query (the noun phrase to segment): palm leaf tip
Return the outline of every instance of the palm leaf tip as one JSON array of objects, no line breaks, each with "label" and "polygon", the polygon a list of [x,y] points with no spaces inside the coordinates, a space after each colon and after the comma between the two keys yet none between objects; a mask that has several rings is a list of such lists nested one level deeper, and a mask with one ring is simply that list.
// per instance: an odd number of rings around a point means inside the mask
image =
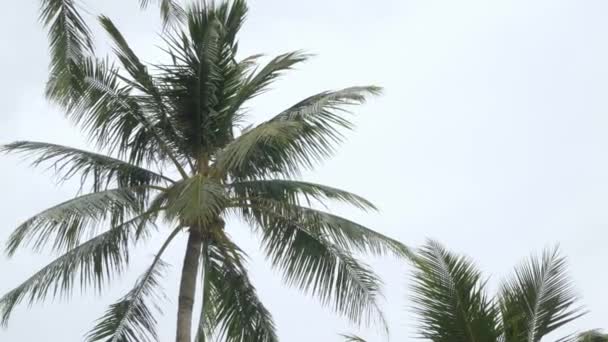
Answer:
[{"label": "palm leaf tip", "polygon": [[74,85],[75,78],[73,72],[75,67],[88,55],[93,54],[93,42],[91,36],[91,31],[84,19],[79,13],[76,0],[43,0],[40,12],[39,19],[48,30],[49,44],[51,53],[50,74],[46,92],[48,98],[62,102],[65,94],[70,91]]},{"label": "palm leaf tip", "polygon": [[421,248],[414,262],[416,270],[413,276],[413,300],[418,318],[422,337],[436,341],[449,341],[455,336],[460,336],[466,341],[497,341],[500,335],[499,326],[499,314],[492,302],[485,294],[485,283],[476,267],[466,258],[457,256],[449,252],[445,248],[435,241],[430,241]]},{"label": "palm leaf tip", "polygon": [[382,282],[369,266],[357,260],[349,251],[334,243],[314,229],[307,230],[305,226],[296,222],[270,214],[260,213],[251,217],[251,221],[259,225],[267,258],[271,261],[272,265],[282,271],[284,280],[288,285],[297,287],[305,293],[318,297],[323,304],[329,306],[338,313],[358,324],[362,323],[369,324],[373,322],[388,330],[380,305]]},{"label": "palm leaf tip", "polygon": [[205,264],[204,281],[204,305],[201,315],[197,342],[204,342],[206,337],[215,337],[219,340],[230,342],[252,341],[267,342],[274,342],[278,341],[275,324],[270,313],[258,297],[255,288],[248,277],[246,269],[242,263],[243,253],[226,235],[209,245],[205,251],[207,260]]},{"label": "palm leaf tip", "polygon": [[117,302],[111,305],[103,317],[99,318],[94,328],[86,335],[86,342],[107,341],[119,341],[130,342],[159,341],[155,327],[157,324],[157,320],[154,316],[154,310],[161,311],[157,304],[151,304],[163,298],[163,294],[158,289],[160,286],[160,280],[164,274],[164,270],[168,265],[159,259],[137,282],[134,288],[125,296]]},{"label": "palm leaf tip", "polygon": [[361,337],[358,336],[353,334],[340,334],[341,337],[344,338],[344,342],[367,342],[366,340]]},{"label": "palm leaf tip", "polygon": [[150,266],[137,281],[133,289],[117,302],[111,305],[104,315],[98,320],[95,326],[86,336],[86,342],[107,341],[138,342],[159,341],[156,330],[157,320],[154,313],[163,313],[157,303],[165,298],[162,289],[161,280],[168,265],[161,258],[163,254],[177,234],[182,231],[181,227],[177,227],[172,231],[159,250]]},{"label": "palm leaf tip", "polygon": [[516,331],[517,336],[524,336],[530,341],[538,341],[544,336],[585,314],[583,307],[577,305],[578,298],[571,280],[567,274],[567,259],[560,254],[559,247],[546,249],[540,258],[531,257],[516,268],[513,276],[505,282],[501,289],[500,302],[507,331]]}]

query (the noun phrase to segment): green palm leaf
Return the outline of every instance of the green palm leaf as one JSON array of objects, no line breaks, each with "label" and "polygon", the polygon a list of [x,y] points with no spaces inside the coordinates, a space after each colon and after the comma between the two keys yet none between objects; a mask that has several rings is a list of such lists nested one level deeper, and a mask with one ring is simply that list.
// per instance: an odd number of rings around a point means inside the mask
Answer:
[{"label": "green palm leaf", "polygon": [[0,324],[6,325],[15,306],[25,300],[30,304],[43,300],[49,295],[54,296],[70,296],[76,282],[81,288],[85,289],[91,286],[98,290],[109,280],[122,272],[128,262],[129,249],[128,245],[134,234],[135,228],[142,224],[147,218],[146,213],[119,225],[115,226],[109,230],[77,246],[56,259],[15,288],[0,298]]},{"label": "green palm leaf", "polygon": [[308,98],[295,105],[268,121],[246,132],[225,147],[217,156],[216,169],[222,174],[230,175],[238,179],[263,177],[275,174],[280,174],[290,176],[297,175],[302,167],[310,169],[322,160],[332,155],[336,144],[341,142],[343,136],[339,129],[351,129],[353,124],[341,115],[346,112],[345,106],[360,104],[364,102],[367,95],[374,95],[380,93],[380,87],[354,87],[338,91],[321,93]]},{"label": "green palm leaf", "polygon": [[137,109],[128,111],[142,126],[131,139],[131,143],[136,142],[137,149],[132,149],[130,159],[138,161],[146,157],[143,151],[150,151],[147,158],[152,159],[161,150],[161,156],[168,156],[184,177],[185,172],[171,146],[171,139],[175,137],[174,129],[166,116],[164,104],[159,90],[156,85],[152,76],[148,73],[147,69],[130,47],[120,32],[109,18],[103,16],[99,18],[103,27],[113,40],[115,45],[114,52],[132,78],[133,82],[121,77],[121,80],[126,81],[129,85],[149,96],[152,100],[152,107],[146,102],[134,105],[123,99],[119,103],[128,108],[137,107],[148,110],[142,111]]},{"label": "green palm leaf", "polygon": [[343,249],[381,256],[390,253],[399,257],[414,258],[413,254],[408,247],[402,243],[355,222],[323,211],[292,204],[290,204],[289,199],[271,195],[270,193],[256,193],[257,197],[253,197],[245,201],[238,198],[235,207],[239,208],[247,215],[251,215],[261,218],[265,217],[277,219],[298,225],[299,229],[306,231],[314,235],[321,235]]},{"label": "green palm leaf", "polygon": [[40,250],[55,238],[52,246],[54,250],[63,250],[70,249],[79,244],[84,234],[88,233],[91,237],[96,231],[91,228],[105,219],[109,219],[112,224],[118,224],[129,215],[137,213],[141,208],[141,202],[137,198],[135,188],[120,188],[118,189],[111,189],[84,195],[69,200],[47,209],[25,221],[9,237],[6,247],[6,251],[9,256],[13,255],[17,249],[24,245],[32,244],[35,250]]},{"label": "green palm leaf", "polygon": [[386,329],[386,323],[378,304],[382,282],[368,266],[357,261],[350,252],[333,243],[323,235],[314,233],[302,227],[297,220],[281,216],[268,210],[258,211],[248,219],[258,226],[258,230],[262,236],[262,243],[266,254],[272,265],[282,271],[284,279],[288,285],[297,287],[304,292],[319,298],[322,304],[330,306],[337,312],[345,316],[357,324],[377,322]]},{"label": "green palm leaf", "polygon": [[597,329],[599,330],[592,330],[584,332],[578,335],[574,341],[579,342],[608,342],[608,334],[603,334],[601,330]]},{"label": "green palm leaf", "polygon": [[205,285],[205,296],[197,342],[203,342],[210,338],[228,342],[254,341],[259,342],[273,342],[278,341],[275,330],[275,326],[270,313],[264,306],[258,297],[255,289],[248,276],[243,263],[244,255],[234,243],[225,237],[211,243],[207,249],[204,277]]},{"label": "green palm leaf", "polygon": [[341,334],[340,336],[344,338],[344,342],[367,342],[366,340],[358,336],[350,334]]},{"label": "green palm leaf", "polygon": [[100,318],[95,326],[88,334],[86,340],[87,342],[104,341],[139,342],[158,341],[156,330],[157,321],[154,317],[153,307],[160,312],[158,301],[164,298],[159,289],[161,285],[160,280],[167,265],[162,261],[161,256],[173,239],[183,228],[177,227],[168,237],[156,255],[152,263],[136,283],[133,289],[121,299],[110,307],[104,316]]},{"label": "green palm leaf", "polygon": [[437,342],[464,342],[497,341],[500,335],[499,326],[499,313],[495,305],[485,294],[485,281],[481,278],[481,274],[468,259],[456,256],[447,251],[438,243],[430,241],[419,251],[418,256],[414,263],[416,270],[413,276],[413,300],[420,324],[420,335],[424,338]]},{"label": "green palm leaf", "polygon": [[116,184],[120,187],[145,186],[159,184],[166,182],[173,183],[174,181],[170,178],[149,170],[127,162],[101,154],[65,146],[41,142],[19,141],[1,147],[0,151],[23,154],[33,158],[32,166],[49,163],[62,180],[66,180],[78,175],[83,185],[88,182],[92,182],[93,188],[97,190],[105,188],[112,184]]},{"label": "green palm leaf", "polygon": [[40,20],[48,30],[49,43],[51,54],[50,77],[47,86],[47,96],[52,99],[61,99],[65,90],[70,88],[74,80],[72,72],[82,59],[93,52],[93,45],[91,37],[91,31],[78,11],[76,0],[42,0],[42,4],[40,12]]},{"label": "green palm leaf", "polygon": [[232,105],[231,111],[235,111],[243,106],[245,102],[255,97],[264,93],[270,85],[280,77],[283,73],[292,69],[294,65],[301,63],[307,60],[310,56],[300,51],[296,51],[277,56],[270,61],[256,73],[252,73],[241,85]]},{"label": "green palm leaf", "polygon": [[299,205],[303,198],[310,206],[311,198],[321,203],[325,200],[334,200],[343,202],[364,210],[377,210],[377,208],[369,201],[362,197],[346,191],[324,185],[293,180],[287,180],[275,179],[273,180],[262,180],[235,182],[231,186],[237,195],[244,198],[258,198],[279,199],[290,204]]},{"label": "green palm leaf", "polygon": [[544,252],[540,260],[533,258],[522,264],[515,270],[515,275],[502,286],[500,297],[500,304],[504,322],[505,338],[507,342],[517,342],[521,341],[532,342],[538,342],[546,335],[582,315],[581,307],[575,306],[577,298],[572,284],[566,273],[566,259],[559,254],[559,250],[555,248]]}]

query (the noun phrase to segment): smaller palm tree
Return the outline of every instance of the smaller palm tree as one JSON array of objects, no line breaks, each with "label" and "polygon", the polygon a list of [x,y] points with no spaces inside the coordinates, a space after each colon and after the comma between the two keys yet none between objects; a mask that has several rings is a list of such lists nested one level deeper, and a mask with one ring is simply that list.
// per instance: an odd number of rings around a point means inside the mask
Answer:
[{"label": "smaller palm tree", "polygon": [[415,267],[413,278],[413,300],[419,320],[419,329],[421,337],[436,342],[498,341],[503,342],[538,342],[552,332],[584,314],[582,307],[578,305],[573,285],[567,274],[566,259],[560,255],[558,248],[543,251],[542,258],[531,258],[517,267],[513,275],[501,284],[497,296],[491,298],[487,292],[486,280],[470,259],[455,255],[436,242],[430,241],[420,250],[414,263]]},{"label": "smaller palm tree", "polygon": [[[434,241],[428,241],[412,259],[414,265],[413,284],[412,288],[414,309],[419,321],[418,329],[421,339],[436,342],[539,342],[549,334],[578,318],[584,314],[582,307],[577,304],[577,298],[572,283],[567,275],[566,261],[557,248],[546,250],[540,258],[531,258],[516,268],[514,274],[500,285],[497,297],[490,297],[487,293],[487,281],[471,260],[448,251],[440,244]],[[596,329],[578,334],[573,334],[558,340],[558,342],[608,342],[608,336]],[[363,338],[353,335],[342,335],[345,342],[367,342]]]}]

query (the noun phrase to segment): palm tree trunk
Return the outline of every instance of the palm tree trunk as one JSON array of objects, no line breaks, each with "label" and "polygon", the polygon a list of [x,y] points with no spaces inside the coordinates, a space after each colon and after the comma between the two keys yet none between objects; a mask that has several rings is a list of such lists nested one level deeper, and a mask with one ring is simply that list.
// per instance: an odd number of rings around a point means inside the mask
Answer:
[{"label": "palm tree trunk", "polygon": [[209,266],[209,255],[208,251],[209,247],[209,241],[203,241],[202,252],[203,263],[202,268],[202,300],[201,311],[199,320],[198,324],[197,333],[195,338],[195,342],[202,342],[206,341],[206,335],[207,323],[205,319],[205,306],[207,303],[209,296],[208,276]]},{"label": "palm tree trunk", "polygon": [[193,227],[190,231],[183,266],[178,301],[177,329],[176,336],[176,342],[192,342],[192,321],[193,309],[196,287],[197,275],[199,266],[202,242],[202,236],[198,227]]}]

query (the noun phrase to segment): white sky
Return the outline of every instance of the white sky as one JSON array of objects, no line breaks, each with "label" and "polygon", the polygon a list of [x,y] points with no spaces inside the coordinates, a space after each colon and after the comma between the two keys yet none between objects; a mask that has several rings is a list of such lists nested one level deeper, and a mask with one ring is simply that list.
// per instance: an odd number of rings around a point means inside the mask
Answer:
[{"label": "white sky", "polygon": [[[371,83],[386,87],[385,95],[358,109],[358,127],[336,157],[306,179],[347,189],[371,199],[382,209],[380,214],[367,214],[341,208],[335,210],[414,246],[428,237],[437,239],[453,250],[471,256],[493,281],[507,275],[524,256],[558,242],[570,261],[572,275],[590,313],[566,330],[607,328],[606,274],[608,206],[608,100],[607,2],[599,0],[374,0],[293,1],[252,0],[250,17],[240,37],[242,56],[262,52],[270,55],[302,48],[318,55],[275,86],[276,90],[257,100],[251,114],[256,123],[303,97],[322,90]],[[14,1],[0,12],[1,69],[0,94],[0,144],[19,139],[38,140],[82,146],[82,139],[57,110],[46,103],[42,95],[48,60],[45,34],[36,22],[38,1]],[[101,296],[75,294],[72,300],[18,308],[8,329],[0,330],[0,341],[79,341],[109,304],[126,292],[156,249],[154,244],[140,251],[130,271]],[[283,342],[340,341],[336,333],[358,331],[313,300],[281,285],[280,277],[268,268],[245,227],[236,221],[229,229],[251,255],[251,272],[260,295],[273,313]],[[1,220],[0,241],[4,241],[12,229],[29,216],[74,194],[75,184],[55,186],[41,169],[34,170],[12,157],[0,157]],[[91,12],[111,15],[141,57],[152,62],[158,60],[156,11],[138,12],[135,0],[89,1]],[[415,322],[407,306],[407,267],[392,260],[372,261],[386,282],[384,307],[391,327],[392,341],[413,341]],[[51,259],[24,251],[11,260],[0,257],[0,292],[7,292]],[[173,263],[172,274],[166,281],[166,291],[171,297],[159,326],[162,342],[173,339],[178,274],[184,249],[177,244],[168,259]],[[371,341],[384,341],[372,331],[361,332]]]}]

